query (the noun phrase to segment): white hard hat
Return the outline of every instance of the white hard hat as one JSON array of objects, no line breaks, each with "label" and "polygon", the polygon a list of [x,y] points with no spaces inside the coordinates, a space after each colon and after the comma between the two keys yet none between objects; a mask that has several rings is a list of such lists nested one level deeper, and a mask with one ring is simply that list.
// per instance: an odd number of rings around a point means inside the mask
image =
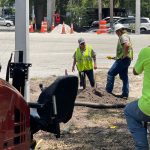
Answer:
[{"label": "white hard hat", "polygon": [[83,38],[79,38],[78,41],[79,45],[86,42],[85,41]]},{"label": "white hard hat", "polygon": [[115,28],[115,33],[118,29],[119,30],[123,28],[125,27],[121,24],[116,24],[114,30]]}]

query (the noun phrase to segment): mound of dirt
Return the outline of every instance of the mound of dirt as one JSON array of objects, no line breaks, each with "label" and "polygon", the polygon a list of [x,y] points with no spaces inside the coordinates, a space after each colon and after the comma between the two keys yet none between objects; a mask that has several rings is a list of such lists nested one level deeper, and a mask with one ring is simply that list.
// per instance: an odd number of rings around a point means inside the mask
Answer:
[{"label": "mound of dirt", "polygon": [[114,95],[108,93],[104,90],[105,89],[101,87],[94,89],[90,88],[92,87],[87,87],[86,89],[82,90],[80,90],[77,96],[77,99],[78,101],[89,102],[103,104],[125,104],[128,102],[124,99],[115,97]]},{"label": "mound of dirt", "polygon": [[[54,31],[53,29],[51,33],[60,33],[61,35],[62,32],[63,24],[61,24],[57,25],[54,29]],[[71,29],[69,25],[65,24],[64,25],[66,34],[67,34],[68,32],[69,34]]]}]

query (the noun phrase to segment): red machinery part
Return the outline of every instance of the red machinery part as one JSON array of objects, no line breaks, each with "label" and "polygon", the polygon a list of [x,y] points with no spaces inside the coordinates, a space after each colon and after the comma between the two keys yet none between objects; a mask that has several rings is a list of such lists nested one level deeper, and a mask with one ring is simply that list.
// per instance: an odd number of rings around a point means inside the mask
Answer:
[{"label": "red machinery part", "polygon": [[26,102],[20,93],[11,85],[5,81],[1,79],[0,80],[0,150],[29,150],[30,148],[30,111],[28,106]]}]

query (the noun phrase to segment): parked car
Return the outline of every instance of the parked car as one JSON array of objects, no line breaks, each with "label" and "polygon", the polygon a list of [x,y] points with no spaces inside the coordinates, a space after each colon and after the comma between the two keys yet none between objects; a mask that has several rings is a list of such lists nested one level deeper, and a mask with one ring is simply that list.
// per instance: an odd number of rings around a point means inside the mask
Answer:
[{"label": "parked car", "polygon": [[[110,17],[107,17],[102,20],[106,20],[106,24],[107,22],[106,26],[109,27],[110,27]],[[122,18],[122,17],[117,16],[113,16],[113,22],[111,23],[114,23],[118,20]]]},{"label": "parked car", "polygon": [[91,28],[85,31],[87,33],[96,33],[98,29],[99,28]]},{"label": "parked car", "polygon": [[[129,18],[124,18],[120,19],[114,23],[114,25],[119,23],[124,25],[126,29],[127,28],[133,30],[135,30],[135,17],[127,17]],[[150,30],[150,19],[145,17],[142,17],[141,19],[140,30],[141,32],[145,31]]]},{"label": "parked car", "polygon": [[[107,17],[102,20],[106,20],[106,26],[109,27],[110,27],[110,17]],[[91,27],[99,27],[99,21],[93,21]],[[118,16],[113,16],[113,23],[114,23],[118,20],[122,18]]]},{"label": "parked car", "polygon": [[0,17],[0,25],[9,27],[14,25],[13,22],[14,21],[8,20],[7,20],[4,18]]},{"label": "parked car", "polygon": [[15,15],[11,15],[3,17],[7,20],[9,20],[13,21],[14,26],[15,24]]}]

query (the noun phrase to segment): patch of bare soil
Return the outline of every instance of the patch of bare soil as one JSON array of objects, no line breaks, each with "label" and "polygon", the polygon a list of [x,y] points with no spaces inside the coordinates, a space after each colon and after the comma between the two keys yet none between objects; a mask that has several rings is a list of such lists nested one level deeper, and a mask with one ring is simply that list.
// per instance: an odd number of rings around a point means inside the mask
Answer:
[{"label": "patch of bare soil", "polygon": [[[40,142],[36,149],[47,150],[134,150],[134,144],[131,136],[127,128],[127,127],[123,112],[123,109],[118,109],[117,107],[113,109],[94,109],[86,107],[74,106],[74,112],[72,118],[69,122],[65,124],[61,124],[61,138],[57,140],[53,134],[40,131],[34,135],[35,139]],[[130,100],[120,99],[115,97],[111,94],[109,94],[105,91],[106,77],[106,70],[100,72],[95,75],[96,81],[96,91],[94,90],[88,85],[85,90],[79,90],[76,101],[103,104],[115,104],[113,105],[122,104],[126,104]],[[40,91],[39,84],[42,83],[46,86],[50,85],[56,78],[54,75],[53,77],[41,79],[32,79],[31,84],[31,100],[34,101],[38,98]],[[132,76],[131,72],[129,73],[131,86],[132,87],[136,84],[135,89],[139,91],[141,90],[142,77],[136,78]],[[122,85],[120,80],[117,76],[115,84],[114,91],[115,94],[120,94]],[[136,95],[133,88],[131,89],[131,94],[133,93],[134,97],[138,96],[138,92]],[[136,98],[129,98],[134,100]]]}]

